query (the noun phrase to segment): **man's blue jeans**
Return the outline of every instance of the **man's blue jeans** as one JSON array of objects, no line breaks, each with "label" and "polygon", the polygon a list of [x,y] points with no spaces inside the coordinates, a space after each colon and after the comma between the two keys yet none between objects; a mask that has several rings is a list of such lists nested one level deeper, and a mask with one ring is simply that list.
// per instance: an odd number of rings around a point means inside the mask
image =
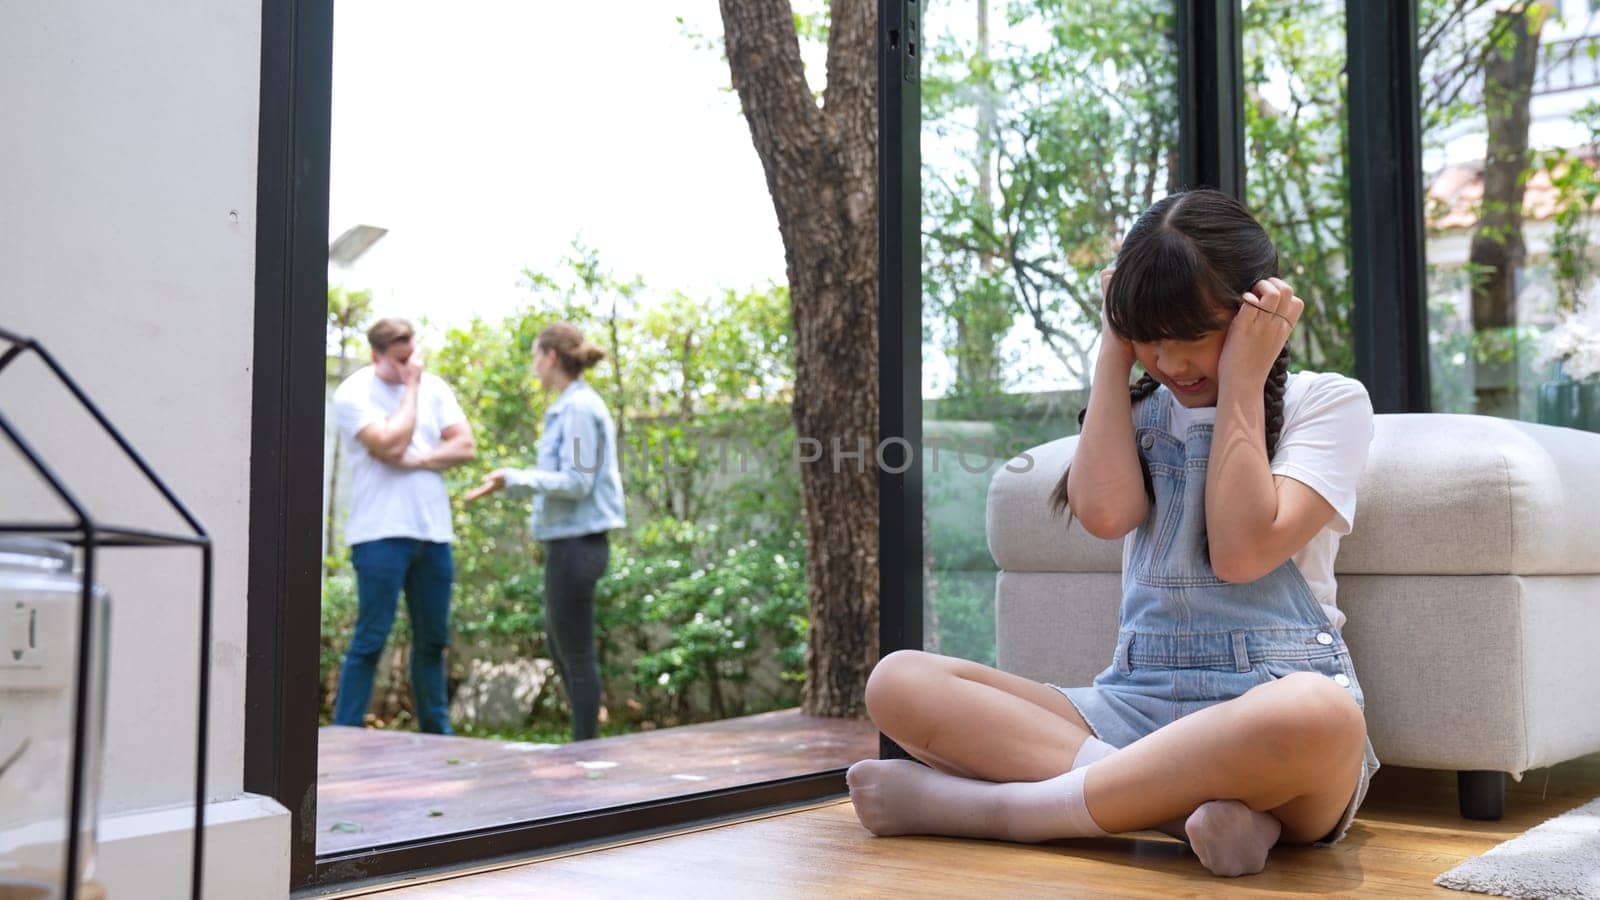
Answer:
[{"label": "man's blue jeans", "polygon": [[449,611],[453,574],[451,544],[396,538],[360,542],[350,548],[358,586],[358,619],[343,663],[334,710],[334,724],[361,727],[370,702],[375,670],[394,621],[399,595],[404,591],[412,630],[410,673],[417,720],[421,731],[452,735],[448,712],[447,687],[443,653],[449,641]]}]

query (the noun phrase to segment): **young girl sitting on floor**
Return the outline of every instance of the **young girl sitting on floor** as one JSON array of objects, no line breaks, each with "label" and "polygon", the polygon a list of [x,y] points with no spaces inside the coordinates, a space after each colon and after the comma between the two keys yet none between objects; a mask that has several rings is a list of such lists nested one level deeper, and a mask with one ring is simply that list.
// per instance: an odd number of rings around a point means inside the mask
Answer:
[{"label": "young girl sitting on floor", "polygon": [[[1088,687],[1056,688],[971,662],[914,651],[895,652],[879,662],[866,687],[866,705],[877,727],[918,760],[863,760],[847,774],[856,815],[876,835],[933,834],[1030,842],[1161,829],[1186,839],[1209,871],[1226,876],[1258,873],[1275,843],[1333,843],[1343,837],[1379,764],[1366,737],[1361,689],[1340,631],[1333,567],[1340,536],[1349,533],[1372,432],[1372,408],[1362,384],[1336,374],[1288,373],[1286,341],[1304,306],[1278,274],[1278,254],[1262,228],[1235,200],[1214,190],[1169,195],[1146,211],[1130,230],[1112,269],[1103,274],[1105,330],[1076,454],[1050,500],[1101,539],[1125,538],[1119,636],[1111,664]],[[1135,361],[1146,373],[1127,389]]]}]

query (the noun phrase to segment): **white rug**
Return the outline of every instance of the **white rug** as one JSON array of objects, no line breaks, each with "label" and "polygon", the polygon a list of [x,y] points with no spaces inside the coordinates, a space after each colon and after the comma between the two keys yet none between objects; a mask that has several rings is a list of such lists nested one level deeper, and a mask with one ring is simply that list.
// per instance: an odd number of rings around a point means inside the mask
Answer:
[{"label": "white rug", "polygon": [[1480,856],[1468,860],[1435,879],[1435,884],[1452,889],[1519,898],[1600,898],[1600,798],[1545,822],[1515,839],[1502,843]]}]

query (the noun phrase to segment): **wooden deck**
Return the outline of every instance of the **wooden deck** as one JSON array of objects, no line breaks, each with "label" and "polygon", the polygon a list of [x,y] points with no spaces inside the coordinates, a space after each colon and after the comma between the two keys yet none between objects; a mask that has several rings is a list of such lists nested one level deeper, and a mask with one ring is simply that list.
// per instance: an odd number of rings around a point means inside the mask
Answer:
[{"label": "wooden deck", "polygon": [[813,718],[789,710],[711,723],[651,731],[572,744],[533,744],[332,726],[321,728],[318,759],[318,854],[328,854],[369,848],[408,840],[757,782],[841,767],[878,754],[877,733],[869,721]]},{"label": "wooden deck", "polygon": [[1600,794],[1600,754],[1529,774],[1509,790],[1506,818],[1499,822],[1467,822],[1456,815],[1453,773],[1384,767],[1376,777],[1367,802],[1346,840],[1331,848],[1284,848],[1275,850],[1263,874],[1225,881],[1208,875],[1182,844],[1159,836],[1072,841],[1037,846],[923,837],[874,838],[858,824],[847,801],[812,809],[388,891],[385,900],[563,897],[607,898],[728,896],[733,897],[1138,897],[1156,898],[1314,895],[1470,898],[1477,897],[1432,886],[1432,878],[1458,863]]}]

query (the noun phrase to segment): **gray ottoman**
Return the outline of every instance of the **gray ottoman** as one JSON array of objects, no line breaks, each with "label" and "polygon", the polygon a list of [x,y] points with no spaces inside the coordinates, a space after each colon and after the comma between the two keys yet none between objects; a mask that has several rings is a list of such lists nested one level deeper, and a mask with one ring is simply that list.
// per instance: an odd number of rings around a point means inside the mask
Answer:
[{"label": "gray ottoman", "polygon": [[[1380,414],[1351,535],[1343,541],[1337,562],[1339,605],[1350,618],[1343,631],[1363,685],[1370,737],[1384,764],[1459,771],[1463,816],[1497,819],[1503,811],[1504,777],[1600,751],[1600,438],[1597,434],[1477,416]],[[1046,498],[1075,449],[1075,436],[1033,448],[1028,472],[1000,468],[987,493],[987,537],[997,567],[997,660],[1001,669],[1063,685],[1086,684],[1109,663],[1115,645],[1120,593],[1120,542],[1102,541],[1049,515]]]}]

